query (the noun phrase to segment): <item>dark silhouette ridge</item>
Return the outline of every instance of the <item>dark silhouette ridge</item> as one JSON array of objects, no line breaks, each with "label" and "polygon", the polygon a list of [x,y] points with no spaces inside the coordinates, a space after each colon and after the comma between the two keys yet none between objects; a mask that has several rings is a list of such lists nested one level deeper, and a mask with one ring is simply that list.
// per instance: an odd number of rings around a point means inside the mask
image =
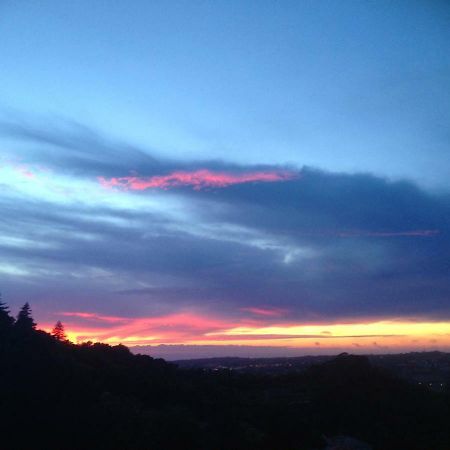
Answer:
[{"label": "dark silhouette ridge", "polygon": [[3,303],[0,310],[0,422],[2,426],[1,448],[7,450],[112,450],[308,450],[328,448],[334,442],[366,443],[366,448],[377,450],[448,450],[450,446],[450,401],[448,392],[437,393],[409,384],[370,364],[366,357],[343,354],[322,364],[311,366],[303,372],[278,375],[237,374],[233,371],[182,370],[162,360],[142,355],[134,355],[123,345],[113,346],[97,343],[75,344],[35,329],[29,305],[22,310],[15,325]]}]

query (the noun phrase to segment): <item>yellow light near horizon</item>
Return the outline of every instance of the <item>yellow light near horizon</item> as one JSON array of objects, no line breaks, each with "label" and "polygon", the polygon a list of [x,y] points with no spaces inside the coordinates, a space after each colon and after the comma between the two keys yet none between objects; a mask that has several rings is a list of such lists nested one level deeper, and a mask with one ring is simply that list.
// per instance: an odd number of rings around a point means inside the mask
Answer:
[{"label": "yellow light near horizon", "polygon": [[323,324],[305,325],[279,325],[260,327],[235,327],[206,332],[196,329],[181,336],[173,328],[163,333],[159,330],[157,334],[152,334],[150,330],[137,330],[133,326],[122,328],[113,324],[105,328],[86,327],[74,328],[68,327],[67,332],[68,337],[74,344],[88,341],[101,342],[113,345],[122,343],[129,346],[140,345],[228,345],[251,346],[293,347],[301,349],[316,348],[345,349],[359,349],[390,348],[399,350],[406,349],[413,349],[450,348],[450,322],[417,322],[401,320],[384,320],[366,323]]},{"label": "yellow light near horizon", "polygon": [[224,335],[228,336],[275,335],[284,335],[297,336],[308,335],[342,337],[352,336],[354,337],[374,335],[375,336],[383,335],[388,336],[397,335],[420,336],[437,334],[450,336],[450,322],[416,322],[394,321],[377,321],[379,322],[363,323],[331,324],[311,325],[298,325],[259,327],[237,327],[224,331],[207,333],[206,336],[211,336]]}]

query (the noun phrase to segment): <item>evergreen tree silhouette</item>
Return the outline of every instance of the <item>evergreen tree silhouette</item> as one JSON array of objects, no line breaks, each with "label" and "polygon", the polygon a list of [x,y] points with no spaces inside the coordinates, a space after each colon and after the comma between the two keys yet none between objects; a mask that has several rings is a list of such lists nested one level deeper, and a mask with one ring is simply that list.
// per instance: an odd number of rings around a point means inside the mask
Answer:
[{"label": "evergreen tree silhouette", "polygon": [[32,312],[28,302],[24,304],[24,305],[19,312],[15,324],[16,329],[23,331],[30,331],[36,329],[36,324],[33,319],[31,314]]},{"label": "evergreen tree silhouette", "polygon": [[67,336],[66,336],[64,327],[62,323],[58,320],[53,329],[51,333],[58,341],[65,341],[67,340]]},{"label": "evergreen tree silhouette", "polygon": [[14,318],[10,316],[9,308],[8,307],[2,300],[1,293],[0,294],[0,330],[10,329],[14,322]]}]

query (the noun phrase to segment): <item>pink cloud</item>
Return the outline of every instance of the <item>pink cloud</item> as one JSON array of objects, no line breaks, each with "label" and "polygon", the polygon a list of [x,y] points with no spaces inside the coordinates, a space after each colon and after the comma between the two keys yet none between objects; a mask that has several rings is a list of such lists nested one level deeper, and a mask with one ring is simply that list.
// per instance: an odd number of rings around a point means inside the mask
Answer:
[{"label": "pink cloud", "polygon": [[121,317],[99,315],[94,313],[80,312],[61,312],[57,315],[60,315],[66,317],[72,317],[84,319],[94,321],[110,323],[126,322],[129,319]]},{"label": "pink cloud", "polygon": [[439,232],[439,230],[429,229],[422,230],[408,230],[395,232],[391,232],[361,231],[357,231],[339,232],[338,235],[340,237],[406,237],[410,236],[427,237],[436,236]]},{"label": "pink cloud", "polygon": [[210,187],[222,188],[237,184],[241,184],[255,182],[277,182],[290,180],[296,178],[298,174],[288,171],[260,171],[235,174],[224,172],[217,172],[206,169],[191,171],[176,171],[166,175],[160,175],[148,177],[129,176],[125,177],[115,177],[111,178],[99,177],[98,179],[101,185],[107,188],[118,188],[124,190],[142,190],[159,188],[164,189],[186,186],[192,186],[194,190],[199,190]]},{"label": "pink cloud", "polygon": [[32,179],[36,176],[30,168],[25,165],[18,165],[20,166],[16,166],[16,169],[19,174],[24,177],[30,179]]},{"label": "pink cloud", "polygon": [[247,307],[243,308],[240,308],[241,311],[249,312],[253,314],[262,316],[271,317],[279,317],[285,315],[287,311],[286,309],[276,308],[271,308],[251,307]]},{"label": "pink cloud", "polygon": [[[219,318],[186,312],[160,316],[144,317],[122,317],[103,315],[90,312],[78,312],[60,312],[55,315],[63,318],[69,338],[76,342],[80,342],[88,340],[108,342],[111,340],[115,342],[125,341],[129,344],[141,343],[147,341],[163,343],[179,342],[192,339],[202,339],[205,333],[224,330],[241,325],[240,321],[232,322]],[[44,324],[42,329],[52,330],[51,324]]]}]

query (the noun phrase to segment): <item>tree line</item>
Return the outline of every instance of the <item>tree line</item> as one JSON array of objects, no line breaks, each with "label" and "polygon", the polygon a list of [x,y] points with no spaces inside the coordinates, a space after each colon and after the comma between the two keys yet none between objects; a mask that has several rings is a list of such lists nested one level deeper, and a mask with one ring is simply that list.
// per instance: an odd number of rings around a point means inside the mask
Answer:
[{"label": "tree line", "polygon": [[[13,330],[13,329],[23,333],[31,332],[35,330],[37,325],[32,316],[32,311],[28,301],[23,305],[19,311],[16,318],[11,316],[9,308],[7,304],[3,302],[0,293],[0,332],[5,332]],[[61,321],[58,320],[51,332],[51,335],[56,339],[60,341],[67,341],[67,337],[65,331],[64,326]]]}]

